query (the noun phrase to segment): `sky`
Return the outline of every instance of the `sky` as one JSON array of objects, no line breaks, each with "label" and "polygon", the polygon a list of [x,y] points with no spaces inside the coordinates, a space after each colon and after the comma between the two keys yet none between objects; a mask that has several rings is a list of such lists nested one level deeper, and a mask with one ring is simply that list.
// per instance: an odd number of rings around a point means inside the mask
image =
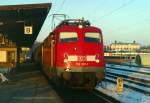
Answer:
[{"label": "sky", "polygon": [[[116,40],[122,42],[130,43],[134,41],[143,45],[150,45],[150,16],[150,0],[0,0],[0,5],[10,5],[21,4],[42,3],[52,3],[52,7],[46,19],[37,39],[37,41],[38,41],[42,42],[49,34],[52,30],[52,14],[66,14],[69,19],[78,19],[84,17],[84,19],[89,20],[93,26],[100,27],[103,32],[104,41],[105,45],[107,45],[115,41]],[[60,22],[60,20],[55,20],[56,23]]]}]

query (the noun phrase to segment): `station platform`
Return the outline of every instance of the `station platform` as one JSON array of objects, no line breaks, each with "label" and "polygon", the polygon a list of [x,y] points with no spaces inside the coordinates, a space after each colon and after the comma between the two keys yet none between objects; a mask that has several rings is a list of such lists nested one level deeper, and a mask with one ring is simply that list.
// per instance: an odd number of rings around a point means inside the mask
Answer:
[{"label": "station platform", "polygon": [[60,98],[52,87],[48,82],[48,81],[43,75],[39,69],[33,68],[33,64],[31,64],[27,63],[29,64],[24,64],[18,69],[16,69],[11,73],[7,76],[9,81],[8,82],[0,83],[0,103],[62,103],[61,99]]}]

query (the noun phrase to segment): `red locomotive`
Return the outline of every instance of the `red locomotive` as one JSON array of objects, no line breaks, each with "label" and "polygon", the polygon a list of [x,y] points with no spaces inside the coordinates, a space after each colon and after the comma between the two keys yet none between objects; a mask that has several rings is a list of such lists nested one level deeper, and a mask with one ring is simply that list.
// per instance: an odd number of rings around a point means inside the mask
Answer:
[{"label": "red locomotive", "polygon": [[69,19],[61,22],[50,34],[44,41],[37,51],[35,55],[36,59],[42,62],[43,70],[46,75],[57,83],[60,84],[60,83],[64,83],[72,87],[81,88],[94,88],[97,82],[101,81],[103,78],[104,80],[105,72],[104,54],[103,47],[103,42],[102,33],[100,29],[96,27],[90,26],[90,22],[83,20]]}]

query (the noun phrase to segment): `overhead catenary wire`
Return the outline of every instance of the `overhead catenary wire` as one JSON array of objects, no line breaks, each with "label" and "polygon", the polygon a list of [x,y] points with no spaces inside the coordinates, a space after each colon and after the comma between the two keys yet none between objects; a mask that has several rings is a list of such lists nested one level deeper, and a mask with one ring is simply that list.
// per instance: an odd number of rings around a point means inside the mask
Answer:
[{"label": "overhead catenary wire", "polygon": [[[53,29],[56,25],[54,18],[54,15],[61,16],[61,15],[65,15],[65,14],[60,13],[62,14],[58,13],[61,9],[62,10],[63,7],[66,1],[67,0],[62,0],[62,2],[61,2],[59,7],[57,4],[58,8],[54,9],[53,13],[47,16],[50,18],[52,18],[52,21],[51,19],[52,24],[51,28],[53,31]],[[60,18],[55,17],[55,19],[59,20],[58,19]],[[66,20],[66,17],[70,17],[66,15],[65,17]]]},{"label": "overhead catenary wire", "polygon": [[106,19],[106,18],[111,16],[111,15],[119,13],[118,14],[121,12],[117,12],[124,8],[128,6],[136,0],[129,0],[129,1],[124,3],[118,7],[114,9],[100,17],[99,16],[100,22],[104,21],[101,19]]},{"label": "overhead catenary wire", "polygon": [[[58,13],[59,11],[59,10],[63,8],[63,4],[64,5],[66,0],[63,0],[62,3],[61,2],[59,7],[59,3],[57,6],[59,8],[55,8],[56,6],[53,7],[53,11],[47,16],[50,17],[54,14],[60,14]],[[55,5],[55,3],[57,4],[56,2],[51,2]],[[51,0],[51,1],[52,1],[53,0]]]},{"label": "overhead catenary wire", "polygon": [[131,0],[127,2],[122,4],[122,5],[117,8],[116,8],[111,11],[100,17],[100,19],[103,19],[110,16],[111,15],[115,13],[121,9],[126,7],[130,4],[136,0]]},{"label": "overhead catenary wire", "polygon": [[59,7],[56,11],[56,13],[60,11],[63,7],[66,1],[67,0],[63,0]]}]

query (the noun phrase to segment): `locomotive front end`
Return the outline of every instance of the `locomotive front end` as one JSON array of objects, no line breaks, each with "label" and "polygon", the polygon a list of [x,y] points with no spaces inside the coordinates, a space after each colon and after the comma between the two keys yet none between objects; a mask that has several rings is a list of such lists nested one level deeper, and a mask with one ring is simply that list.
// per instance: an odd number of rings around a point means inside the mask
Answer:
[{"label": "locomotive front end", "polygon": [[89,26],[91,25],[85,25],[80,23],[78,24],[66,25],[61,27],[58,34],[58,38],[56,58],[57,60],[56,64],[58,73],[58,75],[64,79],[69,85],[79,87],[84,87],[88,85],[89,88],[89,86],[94,87],[98,81],[100,81],[104,78],[105,70],[104,56],[103,47],[103,42],[101,30],[95,27]]}]

